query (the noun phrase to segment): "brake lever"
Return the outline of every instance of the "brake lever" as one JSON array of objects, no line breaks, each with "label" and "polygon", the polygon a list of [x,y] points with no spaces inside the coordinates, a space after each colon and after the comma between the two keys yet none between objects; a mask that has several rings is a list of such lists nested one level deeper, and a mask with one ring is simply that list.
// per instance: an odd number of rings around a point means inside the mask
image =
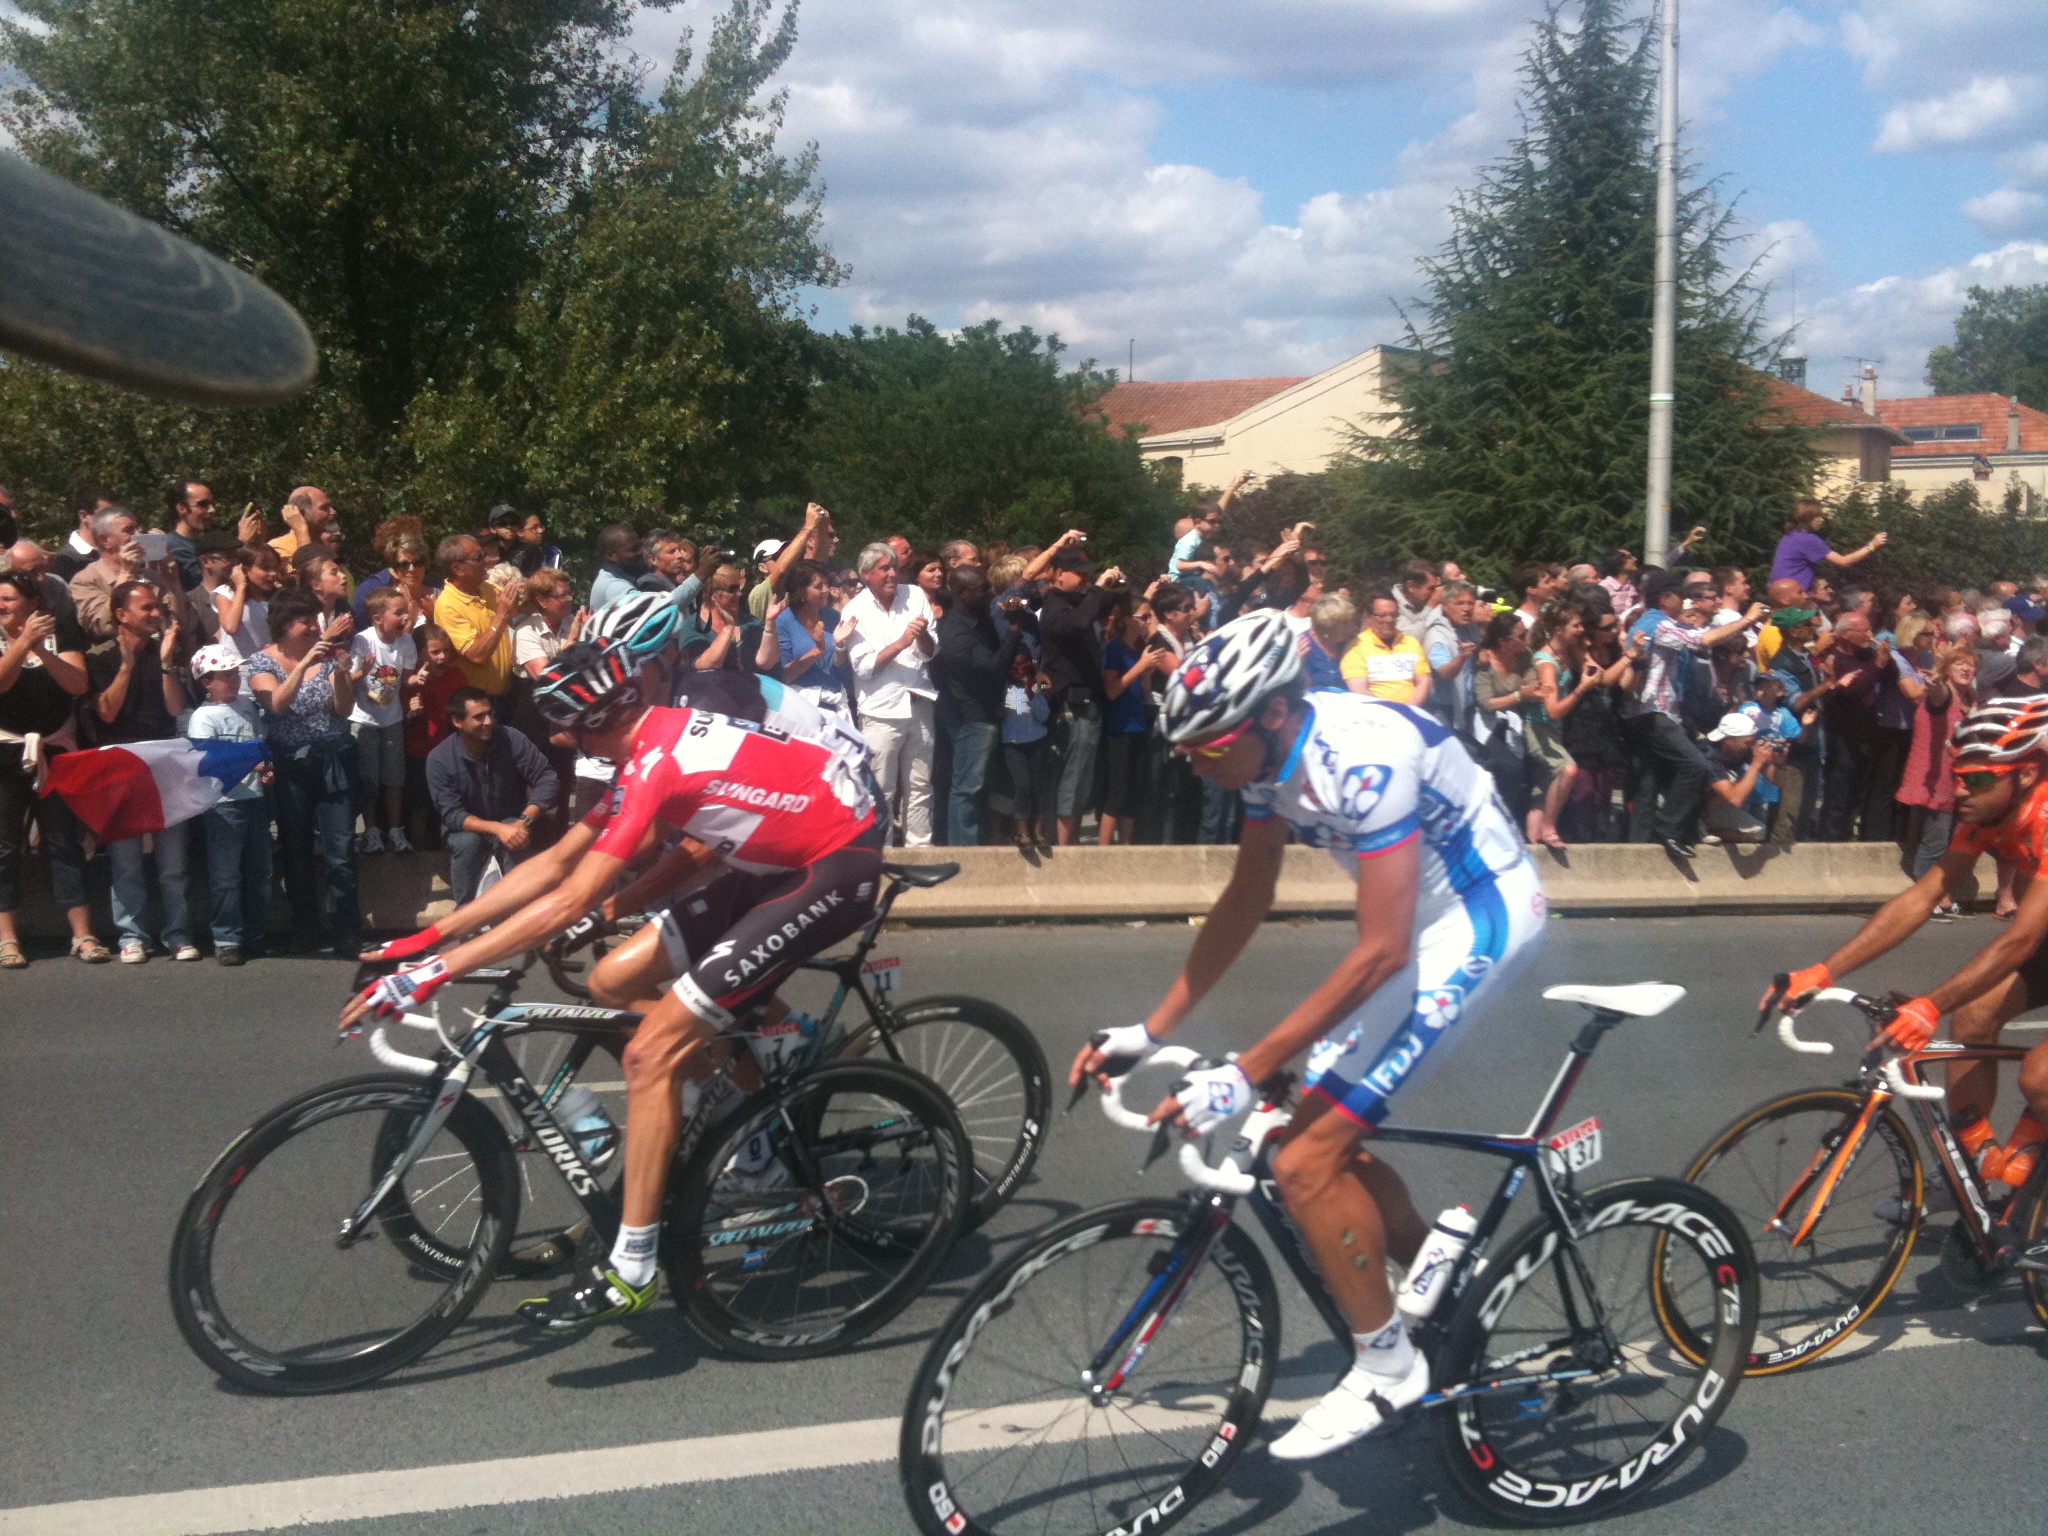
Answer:
[{"label": "brake lever", "polygon": [[1140,1169],[1141,1174],[1145,1172],[1167,1152],[1172,1142],[1172,1123],[1168,1121],[1159,1124]]},{"label": "brake lever", "polygon": [[[1124,1076],[1142,1064],[1142,1060],[1134,1057],[1105,1062],[1101,1070],[1101,1075],[1112,1077]],[[1064,1112],[1069,1116],[1081,1101],[1092,1084],[1093,1074],[1083,1074],[1081,1080],[1073,1086]],[[1091,1046],[1097,1043],[1091,1038]]]},{"label": "brake lever", "polygon": [[1759,1011],[1752,1034],[1760,1034],[1787,994],[1790,983],[1790,973],[1782,972],[1774,975],[1771,987]]}]

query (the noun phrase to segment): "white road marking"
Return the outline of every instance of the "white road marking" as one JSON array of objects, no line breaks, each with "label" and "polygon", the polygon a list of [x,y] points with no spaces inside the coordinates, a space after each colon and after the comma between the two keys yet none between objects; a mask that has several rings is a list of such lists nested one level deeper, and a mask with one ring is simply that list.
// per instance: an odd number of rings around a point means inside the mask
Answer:
[{"label": "white road marking", "polygon": [[[212,1536],[590,1496],[893,1461],[897,1454],[901,1420],[891,1417],[485,1461],[0,1509],[0,1536]],[[1055,1423],[1072,1405],[1062,1403],[1013,1408],[998,1418],[953,1420],[948,1437],[957,1445],[996,1446],[1023,1430],[1046,1429],[1048,1441],[1081,1437],[1089,1415],[1077,1415],[1069,1426]],[[1973,1342],[1972,1333],[1943,1331],[1915,1317],[1887,1342],[1881,1320],[1875,1332],[1844,1345],[1844,1354]],[[1280,1377],[1264,1413],[1269,1421],[1297,1418],[1329,1387],[1328,1375]],[[1151,1428],[1166,1428],[1191,1417],[1187,1411],[1147,1404],[1131,1411]],[[2009,1303],[2025,1318],[2025,1305],[2009,1295],[1972,1304],[1963,1310],[1971,1319]],[[2040,1332],[2029,1319],[2025,1332]]]}]

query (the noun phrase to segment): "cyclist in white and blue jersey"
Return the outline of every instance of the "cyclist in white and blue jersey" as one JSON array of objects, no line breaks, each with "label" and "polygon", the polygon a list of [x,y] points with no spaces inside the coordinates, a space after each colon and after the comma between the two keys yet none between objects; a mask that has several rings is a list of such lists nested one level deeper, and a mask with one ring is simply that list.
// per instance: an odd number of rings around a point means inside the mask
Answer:
[{"label": "cyclist in white and blue jersey", "polygon": [[1200,1134],[1251,1108],[1259,1084],[1307,1049],[1306,1096],[1273,1163],[1282,1199],[1354,1330],[1356,1362],[1339,1383],[1270,1449],[1280,1459],[1312,1459],[1358,1440],[1429,1391],[1428,1368],[1395,1314],[1384,1258],[1410,1262],[1428,1231],[1400,1176],[1361,1147],[1399,1089],[1440,1063],[1535,948],[1547,910],[1539,878],[1490,779],[1445,726],[1420,710],[1358,694],[1307,693],[1295,630],[1276,612],[1236,619],[1193,651],[1168,683],[1159,724],[1201,777],[1242,792],[1246,816],[1232,877],[1202,926],[1183,970],[1147,1021],[1102,1032],[1076,1058],[1069,1081],[1100,1074],[1108,1062],[1143,1059],[1178,1026],[1222,976],[1270,912],[1288,838],[1327,849],[1357,882],[1358,941],[1332,974],[1257,1043],[1223,1066],[1189,1074],[1152,1115]]}]

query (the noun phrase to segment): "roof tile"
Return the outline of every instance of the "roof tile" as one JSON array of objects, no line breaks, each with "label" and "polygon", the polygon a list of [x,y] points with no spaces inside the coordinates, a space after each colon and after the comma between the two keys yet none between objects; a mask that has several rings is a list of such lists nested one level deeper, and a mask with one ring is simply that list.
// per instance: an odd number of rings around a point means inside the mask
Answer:
[{"label": "roof tile", "polygon": [[1096,407],[1109,422],[1112,431],[1122,436],[1125,425],[1137,426],[1144,436],[1176,432],[1223,422],[1304,380],[1304,376],[1168,382],[1122,382],[1111,388]]},{"label": "roof tile", "polygon": [[[1878,402],[1879,417],[1896,428],[1977,424],[1983,429],[1981,439],[1920,442],[1893,448],[1893,458],[1922,458],[1961,454],[1998,454],[2006,451],[2008,414],[2012,402],[1998,393],[1882,399]],[[2020,451],[2030,453],[2048,452],[2048,413],[2023,405],[2019,407],[2021,434]]]}]

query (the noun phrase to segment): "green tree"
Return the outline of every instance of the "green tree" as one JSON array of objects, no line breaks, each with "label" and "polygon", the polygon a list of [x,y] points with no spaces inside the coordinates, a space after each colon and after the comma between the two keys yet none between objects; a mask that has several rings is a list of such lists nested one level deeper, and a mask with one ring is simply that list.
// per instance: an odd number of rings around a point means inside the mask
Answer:
[{"label": "green tree", "polygon": [[1860,488],[1834,502],[1835,518],[1829,529],[1831,542],[1842,548],[1856,547],[1882,528],[1890,535],[1886,547],[1854,568],[1853,583],[1892,592],[1923,592],[1936,585],[1981,586],[1995,580],[2025,580],[2030,574],[2048,570],[2048,521],[2027,513],[2022,492],[2015,485],[1993,506],[1985,506],[1974,483],[1965,479],[1938,491],[1915,496],[1894,481]]},{"label": "green tree", "polygon": [[[1345,499],[1377,538],[1393,538],[1399,554],[1452,555],[1495,577],[1523,558],[1585,558],[1610,545],[1641,541],[1654,254],[1654,63],[1642,25],[1624,20],[1618,0],[1582,0],[1574,29],[1556,4],[1544,16],[1522,70],[1525,132],[1454,206],[1449,243],[1425,264],[1428,306],[1409,338],[1423,356],[1393,376],[1403,422],[1392,441],[1360,437],[1357,450],[1375,472],[1354,478]],[[1756,283],[1728,263],[1734,218],[1709,185],[1686,184],[1679,201],[1681,246],[1672,522],[1708,526],[1715,558],[1750,563],[1766,558],[1788,502],[1810,483],[1815,460],[1807,436],[1775,415],[1759,365],[1768,353]]]},{"label": "green tree", "polygon": [[1927,381],[1939,395],[1990,393],[2018,397],[2025,405],[2048,410],[2048,284],[2028,287],[1970,288],[1965,306],[1957,316],[1955,345],[1932,348],[1927,360]]},{"label": "green tree", "polygon": [[1089,364],[1065,370],[1060,340],[1022,327],[1005,333],[994,319],[948,336],[922,317],[911,316],[902,330],[854,328],[840,343],[840,376],[819,388],[809,440],[808,488],[859,539],[898,533],[925,542],[960,536],[1043,544],[1069,526],[1087,529],[1097,559],[1159,551],[1169,542],[1178,489],[1147,470],[1134,440],[1115,436],[1094,406],[1115,379]]}]

